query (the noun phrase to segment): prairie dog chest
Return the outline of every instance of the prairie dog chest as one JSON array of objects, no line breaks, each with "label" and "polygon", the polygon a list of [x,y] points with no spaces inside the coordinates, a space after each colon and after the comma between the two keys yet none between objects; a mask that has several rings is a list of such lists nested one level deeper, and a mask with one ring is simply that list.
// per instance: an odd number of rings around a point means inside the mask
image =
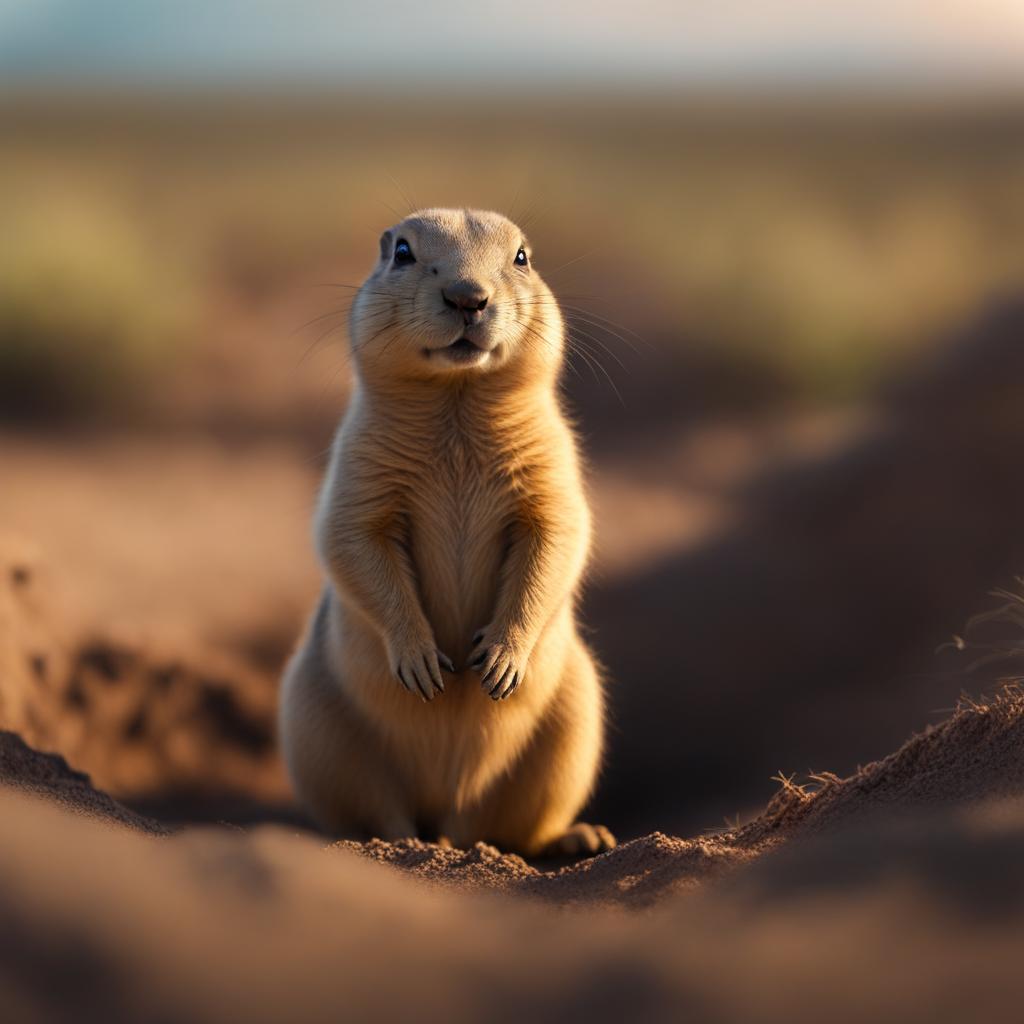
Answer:
[{"label": "prairie dog chest", "polygon": [[467,576],[486,569],[491,555],[499,557],[515,513],[516,495],[501,453],[488,445],[485,439],[476,439],[454,434],[433,445],[431,457],[419,470],[408,491],[410,541],[415,561],[425,566],[441,558],[463,587],[468,583]]},{"label": "prairie dog chest", "polygon": [[440,641],[458,650],[469,635],[491,617],[496,598],[501,567],[516,514],[517,496],[501,452],[490,446],[484,438],[466,438],[455,433],[433,447],[428,463],[420,468],[407,491],[408,508],[407,521],[409,551],[425,611]]}]

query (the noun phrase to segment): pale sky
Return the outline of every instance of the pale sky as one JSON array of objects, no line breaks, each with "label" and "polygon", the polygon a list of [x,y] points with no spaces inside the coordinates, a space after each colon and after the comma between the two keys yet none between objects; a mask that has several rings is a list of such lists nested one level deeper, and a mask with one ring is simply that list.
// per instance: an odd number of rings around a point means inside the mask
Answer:
[{"label": "pale sky", "polygon": [[362,81],[400,86],[412,80],[479,82],[482,87],[551,80],[693,82],[777,82],[1024,83],[1024,0],[677,0],[624,0],[609,6],[578,0],[433,0],[354,3],[317,0],[0,0],[0,78],[45,82],[57,79],[115,81]]}]

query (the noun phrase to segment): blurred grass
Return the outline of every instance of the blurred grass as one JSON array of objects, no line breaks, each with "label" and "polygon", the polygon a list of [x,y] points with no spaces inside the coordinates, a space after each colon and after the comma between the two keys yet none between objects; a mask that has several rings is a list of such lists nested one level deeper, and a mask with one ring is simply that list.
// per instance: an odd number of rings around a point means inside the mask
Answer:
[{"label": "blurred grass", "polygon": [[[950,650],[966,652],[972,659],[966,670],[970,673],[991,665],[1013,666],[1010,672],[1001,672],[998,681],[1003,684],[1024,685],[1024,676],[1020,673],[1024,662],[1024,577],[1017,576],[1014,589],[998,588],[989,593],[1001,603],[995,607],[970,617],[964,629],[964,636],[954,635],[952,641],[939,646],[939,651]],[[972,638],[982,629],[989,631],[987,642]]]},{"label": "blurred grass", "polygon": [[105,196],[98,199],[75,193],[37,196],[24,188],[7,192],[8,199],[0,207],[6,237],[0,253],[0,407],[6,412],[30,417],[57,416],[86,410],[121,409],[145,398],[138,391],[155,382],[159,370],[179,359],[193,322],[195,295],[180,279],[185,268],[167,264],[157,247],[146,244],[138,225]]},{"label": "blurred grass", "polygon": [[376,236],[412,205],[483,204],[527,220],[541,270],[568,302],[596,310],[668,349],[685,348],[707,359],[753,367],[781,386],[781,396],[819,402],[857,398],[942,329],[1002,291],[1024,287],[1024,103],[803,105],[586,99],[475,105],[462,100],[358,103],[351,99],[71,100],[11,100],[0,109],[0,208],[6,233],[0,263],[0,396],[6,409],[101,406],[144,394],[209,343],[208,310],[225,291],[256,305],[297,281],[360,280],[374,259]]}]

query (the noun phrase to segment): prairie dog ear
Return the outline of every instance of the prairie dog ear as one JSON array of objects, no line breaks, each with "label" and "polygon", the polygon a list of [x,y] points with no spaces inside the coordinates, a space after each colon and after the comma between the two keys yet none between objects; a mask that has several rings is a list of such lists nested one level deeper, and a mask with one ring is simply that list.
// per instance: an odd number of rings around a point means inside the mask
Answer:
[{"label": "prairie dog ear", "polygon": [[393,235],[391,230],[387,230],[382,235],[380,239],[380,252],[382,261],[390,259],[392,252]]}]

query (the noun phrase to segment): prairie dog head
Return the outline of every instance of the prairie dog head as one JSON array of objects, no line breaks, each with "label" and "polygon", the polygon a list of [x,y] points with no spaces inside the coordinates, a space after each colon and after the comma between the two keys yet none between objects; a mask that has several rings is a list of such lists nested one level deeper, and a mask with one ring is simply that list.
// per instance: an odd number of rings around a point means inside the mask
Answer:
[{"label": "prairie dog head", "polygon": [[562,320],[552,294],[532,266],[530,246],[521,229],[499,213],[459,209],[430,209],[416,212],[381,235],[379,261],[360,290],[352,306],[351,331],[353,350],[362,369],[399,377],[454,379],[493,373],[510,366],[558,369],[562,354]]}]

